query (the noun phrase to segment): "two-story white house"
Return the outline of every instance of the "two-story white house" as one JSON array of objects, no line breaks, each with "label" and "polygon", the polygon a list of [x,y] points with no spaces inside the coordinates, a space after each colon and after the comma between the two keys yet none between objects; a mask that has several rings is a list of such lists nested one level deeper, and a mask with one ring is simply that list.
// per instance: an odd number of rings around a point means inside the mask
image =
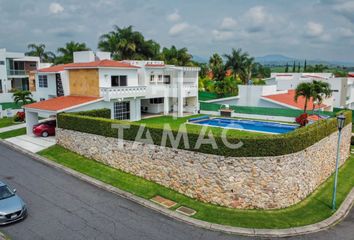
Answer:
[{"label": "two-story white house", "polygon": [[38,120],[38,115],[48,116],[63,112],[78,111],[103,108],[111,109],[111,119],[137,121],[146,115],[176,113],[180,118],[186,113],[197,113],[199,109],[198,104],[198,77],[199,67],[183,67],[167,65],[162,61],[111,61],[109,53],[101,52],[84,51],[74,53],[74,63],[54,66],[38,70],[35,77],[36,81],[37,97],[42,101],[25,106],[28,131],[31,132],[32,127]]}]

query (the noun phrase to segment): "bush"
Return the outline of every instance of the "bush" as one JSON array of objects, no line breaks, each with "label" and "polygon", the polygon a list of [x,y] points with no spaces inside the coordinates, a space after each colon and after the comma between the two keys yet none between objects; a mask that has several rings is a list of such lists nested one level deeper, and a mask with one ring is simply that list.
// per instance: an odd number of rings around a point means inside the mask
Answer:
[{"label": "bush", "polygon": [[85,111],[77,112],[73,113],[73,114],[77,115],[93,117],[100,118],[110,119],[111,117],[111,110],[109,109],[103,108],[105,109],[100,109]]},{"label": "bush", "polygon": [[[203,145],[198,149],[193,149],[198,139],[201,127],[193,125],[187,125],[188,137],[190,148],[187,150],[216,155],[238,157],[275,156],[288,154],[300,151],[310,146],[334,132],[337,131],[337,125],[335,117],[324,120],[320,120],[313,124],[309,125],[286,134],[276,135],[252,136],[240,137],[237,131],[230,130],[227,136],[228,142],[236,144],[242,141],[243,145],[237,149],[232,149],[224,145],[221,136],[219,128],[210,128],[215,138],[218,148],[214,149],[208,144]],[[117,138],[118,135],[117,130],[111,127],[112,124],[129,124],[130,128],[124,130],[124,139],[134,141],[140,126],[139,123],[98,118],[91,117],[74,114],[63,113],[58,115],[58,124],[59,128],[94,134],[109,137]],[[163,129],[154,127],[146,127],[144,134],[149,130],[155,145],[160,145],[162,137]],[[346,125],[351,123],[351,113],[346,110]],[[178,149],[186,149],[182,140],[180,142]],[[172,147],[171,143],[167,141],[167,147]],[[175,137],[178,131],[172,130]]]},{"label": "bush", "polygon": [[15,116],[14,117],[14,121],[17,122],[24,122],[25,120],[25,112],[17,112]]},{"label": "bush", "polygon": [[354,145],[354,136],[352,136],[351,139],[351,145]]}]

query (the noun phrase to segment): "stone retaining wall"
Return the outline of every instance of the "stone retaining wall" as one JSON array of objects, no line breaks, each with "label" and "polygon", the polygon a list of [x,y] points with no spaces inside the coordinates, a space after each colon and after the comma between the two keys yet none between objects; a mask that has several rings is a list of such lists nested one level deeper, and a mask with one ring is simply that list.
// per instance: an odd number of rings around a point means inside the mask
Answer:
[{"label": "stone retaining wall", "polygon": [[[229,207],[249,209],[257,208],[266,209],[284,208],[299,202],[311,193],[330,176],[334,170],[337,144],[337,132],[302,151],[290,155],[267,157],[225,157],[182,150],[149,145],[142,143],[135,143],[128,141],[124,141],[124,148],[119,148],[118,139],[61,129],[57,129],[57,143],[62,146],[79,154],[111,166],[158,183],[188,196],[202,201]],[[340,164],[344,163],[350,153],[351,124],[343,129]]]}]

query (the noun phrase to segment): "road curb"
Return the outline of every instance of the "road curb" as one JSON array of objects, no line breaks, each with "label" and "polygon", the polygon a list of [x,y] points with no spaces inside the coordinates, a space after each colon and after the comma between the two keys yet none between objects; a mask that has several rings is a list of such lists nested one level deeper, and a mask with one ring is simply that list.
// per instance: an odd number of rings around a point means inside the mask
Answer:
[{"label": "road curb", "polygon": [[[321,231],[329,228],[335,225],[347,216],[354,202],[354,187],[343,202],[338,210],[330,217],[318,223],[305,226],[285,229],[258,229],[234,227],[211,223],[189,217],[162,207],[150,201],[121,190],[117,188],[64,166],[24,149],[5,140],[0,139],[0,143],[1,143],[34,159],[46,165],[53,167],[93,185],[105,190],[113,193],[153,210],[179,221],[191,225],[209,230],[233,234],[256,237],[285,237],[309,234]],[[1,240],[1,232],[0,234],[0,240]]]}]

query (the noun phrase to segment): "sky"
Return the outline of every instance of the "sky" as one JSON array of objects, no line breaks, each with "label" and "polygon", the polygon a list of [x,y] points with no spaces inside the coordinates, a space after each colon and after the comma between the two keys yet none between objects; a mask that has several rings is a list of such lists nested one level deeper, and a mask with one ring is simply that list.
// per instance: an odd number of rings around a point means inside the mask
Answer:
[{"label": "sky", "polygon": [[303,59],[346,61],[354,62],[354,0],[242,0],[58,0],[54,1],[36,0],[0,0],[0,48],[5,48],[9,51],[26,51],[26,46],[30,43],[44,43],[50,51],[54,51],[69,41],[85,42],[94,51],[97,47],[99,36],[112,30],[114,25],[121,27],[132,25],[135,30],[142,32],[147,39],[152,39],[164,46],[169,47],[175,45],[180,48],[187,47],[192,54],[200,57],[207,58],[214,53],[224,54],[231,52],[231,48],[241,48],[254,56],[263,56],[269,54],[280,54],[291,57]]}]

